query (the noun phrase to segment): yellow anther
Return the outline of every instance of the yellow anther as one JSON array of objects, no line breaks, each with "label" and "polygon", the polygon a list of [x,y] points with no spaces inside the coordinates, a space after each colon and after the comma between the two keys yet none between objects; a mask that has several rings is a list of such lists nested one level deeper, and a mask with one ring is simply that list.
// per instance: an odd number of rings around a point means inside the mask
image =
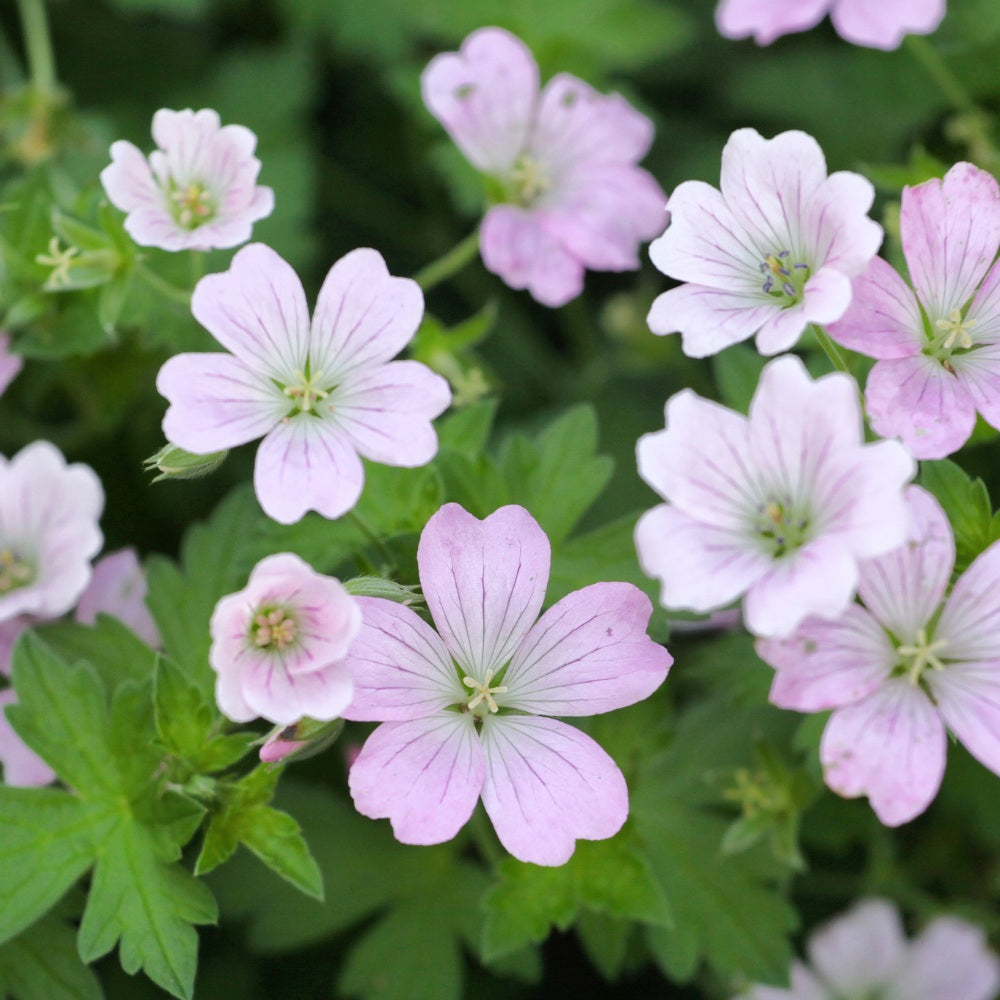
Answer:
[{"label": "yellow anther", "polygon": [[941,346],[946,350],[953,349],[957,340],[959,347],[968,349],[974,345],[969,330],[976,325],[963,317],[961,311],[957,308],[951,310],[947,318],[938,319],[935,324],[938,329],[947,334]]},{"label": "yellow anther", "polygon": [[493,687],[489,686],[493,676],[493,670],[488,670],[482,682],[470,676],[465,676],[462,681],[475,693],[466,706],[471,711],[484,702],[491,713],[497,713],[500,708],[492,695],[506,693],[508,688],[504,685]]},{"label": "yellow anther", "polygon": [[276,608],[267,613],[258,613],[253,620],[252,631],[254,643],[259,648],[273,647],[282,651],[294,642],[297,632],[297,624],[293,618],[287,617],[283,609]]}]

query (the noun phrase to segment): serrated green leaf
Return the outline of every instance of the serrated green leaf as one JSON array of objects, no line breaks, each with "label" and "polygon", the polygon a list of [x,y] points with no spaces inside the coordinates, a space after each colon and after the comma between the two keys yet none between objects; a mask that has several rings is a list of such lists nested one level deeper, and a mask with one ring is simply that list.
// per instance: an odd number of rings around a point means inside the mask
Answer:
[{"label": "serrated green leaf", "polygon": [[973,479],[957,464],[946,459],[921,463],[919,482],[940,501],[953,528],[956,546],[956,570],[961,572],[998,537],[995,527],[991,502],[985,485],[980,478]]},{"label": "serrated green leaf", "polygon": [[155,726],[159,739],[170,752],[186,760],[194,760],[204,751],[213,726],[220,718],[214,702],[206,697],[203,687],[193,682],[187,673],[166,657],[161,657],[157,664],[154,689]]},{"label": "serrated green leaf", "polygon": [[571,859],[562,867],[541,867],[506,858],[499,866],[500,880],[484,897],[485,915],[482,951],[485,959],[489,961],[546,938],[553,927],[564,930],[572,924],[581,908],[661,926],[672,922],[668,903],[645,858],[621,836],[604,841],[579,842]]},{"label": "serrated green leaf", "polygon": [[153,677],[158,654],[117,618],[101,614],[93,624],[87,625],[70,621],[62,621],[39,626],[38,633],[45,643],[65,661],[87,660],[95,669],[108,687],[112,688],[125,679],[143,681]]},{"label": "serrated green leaf", "polygon": [[80,960],[75,943],[75,930],[56,917],[50,916],[38,921],[15,938],[0,946],[0,996],[11,997],[15,1000],[102,1000],[104,995],[99,982],[91,969]]},{"label": "serrated green leaf", "polygon": [[636,925],[629,921],[584,909],[579,915],[575,927],[575,931],[589,959],[605,979],[612,981],[620,976],[627,960],[630,941],[635,933]]}]

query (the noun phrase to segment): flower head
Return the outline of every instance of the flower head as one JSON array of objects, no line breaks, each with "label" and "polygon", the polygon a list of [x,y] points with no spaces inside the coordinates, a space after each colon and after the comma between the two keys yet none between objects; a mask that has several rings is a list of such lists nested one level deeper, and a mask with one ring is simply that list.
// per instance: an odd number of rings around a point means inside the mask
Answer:
[{"label": "flower head", "polygon": [[417,361],[391,361],[412,337],[424,312],[421,291],[411,279],[391,277],[380,254],[370,249],[356,249],[334,264],[324,281],[311,322],[302,285],[292,268],[269,247],[253,243],[237,252],[228,271],[203,278],[194,289],[192,313],[230,353],[182,354],[168,360],[159,373],[156,388],[171,401],[162,426],[168,440],[197,455],[216,452],[265,436],[256,457],[254,484],[263,511],[279,522],[291,524],[311,508],[330,518],[339,517],[358,502],[365,475],[359,456],[395,466],[419,466],[435,455],[438,441],[430,421],[446,408],[451,398],[446,381]]},{"label": "flower head", "polygon": [[833,338],[850,348],[878,359],[866,384],[866,405],[873,428],[882,436],[899,436],[918,459],[941,458],[959,449],[972,433],[977,411],[992,425],[1000,428],[1000,266],[994,263],[1000,244],[1000,186],[990,174],[966,162],[953,165],[943,180],[935,179],[903,190],[900,221],[902,247],[915,293],[888,263],[876,257],[855,284],[854,300],[845,315],[827,330]]},{"label": "flower head", "polygon": [[408,607],[380,598],[361,598],[364,624],[347,660],[356,678],[355,698],[344,714],[347,719],[384,722],[369,738],[350,770],[350,788],[358,811],[373,818],[390,818],[396,838],[406,843],[431,844],[450,840],[468,820],[480,795],[501,842],[515,857],[538,864],[559,865],[571,856],[577,839],[604,839],[618,832],[628,813],[627,789],[621,772],[601,747],[578,730],[548,716],[586,716],[629,705],[648,696],[664,679],[673,658],[645,635],[652,606],[640,590],[627,583],[599,583],[567,595],[539,618],[549,575],[550,546],[540,527],[524,508],[507,505],[481,522],[456,504],[446,504],[428,521],[417,548],[420,580],[437,632]]},{"label": "flower head", "polygon": [[810,965],[795,960],[791,970],[791,983],[788,989],[756,985],[740,995],[739,1000],[926,1000],[992,1000],[1000,986],[1000,961],[988,946],[982,928],[954,916],[939,916],[929,922],[911,943],[906,941],[899,913],[893,904],[884,899],[865,899],[817,929],[808,940],[807,949]]},{"label": "flower head", "polygon": [[339,716],[352,697],[352,675],[343,662],[361,624],[360,606],[337,579],[319,574],[294,554],[284,553],[264,558],[252,571],[245,590],[223,597],[217,604],[210,623],[212,639],[209,661],[217,675],[216,698],[222,713],[234,721],[245,722],[260,717],[280,725],[290,725],[305,716],[326,721]]},{"label": "flower head", "polygon": [[618,95],[603,96],[569,73],[557,75],[539,92],[539,70],[529,49],[518,38],[499,28],[482,28],[467,37],[458,52],[438,55],[421,77],[424,101],[470,162],[491,180],[493,202],[482,223],[481,248],[484,265],[515,289],[527,288],[535,299],[548,306],[560,306],[581,293],[585,269],[619,271],[638,268],[637,245],[663,230],[665,195],[651,176],[635,164],[647,152],[653,137],[653,124]]},{"label": "flower head", "polygon": [[101,172],[101,180],[110,201],[127,214],[125,228],[137,244],[175,251],[190,249],[232,248],[250,238],[253,223],[271,214],[274,202],[272,189],[255,184],[261,162],[253,155],[257,137],[242,125],[221,126],[218,114],[212,109],[174,111],[161,108],[153,117],[152,134],[158,148],[146,159],[134,144],[120,139],[111,145],[112,163]]},{"label": "flower head", "polygon": [[902,488],[914,473],[914,461],[897,441],[864,444],[856,383],[838,372],[813,381],[798,358],[786,355],[766,365],[746,417],[684,389],[666,402],[666,429],[639,439],[638,464],[640,476],[668,502],[643,514],[636,528],[636,546],[643,570],[661,580],[664,607],[704,612],[723,607],[745,593],[744,616],[748,629],[761,636],[787,635],[809,614],[831,618],[843,613],[858,583],[857,560],[884,553],[904,541],[907,512]]},{"label": "flower head", "polygon": [[806,620],[786,640],[758,642],[758,653],[777,670],[769,699],[780,707],[809,712],[834,709],[824,731],[819,752],[827,785],[843,796],[867,795],[879,819],[888,826],[907,822],[924,811],[936,795],[944,772],[948,729],[987,767],[1000,775],[1000,543],[995,543],[977,558],[945,597],[954,562],[954,542],[951,528],[938,502],[915,485],[906,492],[912,530],[904,546],[860,565],[859,593],[864,605],[852,604],[837,621]]},{"label": "flower head", "polygon": [[103,539],[98,524],[105,496],[98,478],[90,468],[81,464],[67,465],[59,451],[49,442],[39,441],[27,446],[11,459],[0,458],[0,623],[25,614],[41,618],[56,618],[71,609],[91,578],[91,559],[100,548]]},{"label": "flower head", "polygon": [[781,35],[812,29],[828,12],[839,35],[853,44],[887,50],[898,48],[906,34],[928,34],[936,29],[945,14],[945,0],[797,0],[793,3],[788,0],[721,0],[716,10],[716,24],[721,34],[729,38],[744,38],[752,35],[758,45],[768,45]]},{"label": "flower head", "polygon": [[669,198],[670,225],[650,246],[651,261],[668,276],[685,283],[662,294],[654,302],[648,317],[649,328],[658,335],[680,331],[684,353],[701,358],[756,334],[759,352],[770,355],[790,349],[809,323],[825,324],[841,317],[851,300],[851,279],[862,272],[881,244],[882,228],[866,216],[874,197],[874,187],[862,176],[845,171],[828,175],[822,150],[811,136],[792,130],[765,141],[753,128],[734,131],[723,151],[720,190],[700,181],[683,182]]}]

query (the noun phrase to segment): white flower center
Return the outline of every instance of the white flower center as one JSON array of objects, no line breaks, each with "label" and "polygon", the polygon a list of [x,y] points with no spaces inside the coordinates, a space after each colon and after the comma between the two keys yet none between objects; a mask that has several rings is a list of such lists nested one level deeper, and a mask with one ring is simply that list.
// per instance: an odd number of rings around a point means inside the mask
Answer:
[{"label": "white flower center", "polygon": [[935,327],[945,335],[939,345],[941,350],[950,352],[956,347],[968,349],[974,345],[969,331],[977,324],[963,317],[961,310],[956,308],[951,310],[947,318],[940,318],[935,323]]},{"label": "white flower center", "polygon": [[776,558],[780,557],[801,547],[810,538],[810,515],[801,505],[796,505],[789,496],[777,497],[772,496],[758,505],[751,528],[763,541],[766,550]]},{"label": "white flower center", "polygon": [[251,618],[250,635],[253,643],[258,649],[283,651],[295,642],[298,634],[298,623],[284,608],[275,607],[268,609],[261,609]]},{"label": "white flower center", "polygon": [[34,577],[34,571],[32,566],[20,558],[10,548],[3,548],[0,552],[0,594],[4,594],[24,586],[32,581]]},{"label": "white flower center", "polygon": [[762,288],[764,292],[780,301],[784,308],[802,300],[804,287],[811,274],[811,269],[807,263],[792,261],[790,251],[784,250],[776,254],[768,254],[759,265],[760,273],[766,276]]},{"label": "white flower center", "polygon": [[515,163],[510,178],[512,187],[510,200],[524,207],[529,207],[551,187],[551,181],[537,160],[527,154],[522,154]]},{"label": "white flower center", "polygon": [[894,674],[898,676],[904,675],[914,685],[918,685],[926,669],[941,671],[946,668],[939,655],[947,644],[946,638],[929,642],[925,628],[920,628],[917,633],[915,642],[911,644],[901,644],[897,649],[899,663]]},{"label": "white flower center", "polygon": [[491,686],[494,670],[487,670],[483,681],[467,675],[463,677],[463,683],[471,689],[474,693],[466,705],[468,711],[485,716],[482,705],[491,713],[498,713],[499,707],[493,695],[502,694],[508,691],[507,685]]},{"label": "white flower center", "polygon": [[296,411],[303,413],[316,413],[316,404],[327,398],[331,389],[322,387],[324,383],[328,384],[328,379],[322,371],[311,375],[307,364],[306,371],[297,371],[295,375],[297,380],[282,388],[283,394],[292,400]]}]

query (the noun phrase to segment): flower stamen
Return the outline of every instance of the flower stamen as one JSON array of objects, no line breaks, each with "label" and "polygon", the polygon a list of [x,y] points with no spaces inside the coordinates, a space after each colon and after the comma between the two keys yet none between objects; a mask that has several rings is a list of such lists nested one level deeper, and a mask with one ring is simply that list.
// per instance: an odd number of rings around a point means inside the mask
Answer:
[{"label": "flower stamen", "polygon": [[4,594],[21,587],[30,582],[34,576],[32,568],[29,564],[18,558],[16,554],[7,547],[0,551],[0,594]]},{"label": "flower stamen", "polygon": [[510,176],[514,189],[514,200],[522,206],[529,207],[543,194],[550,188],[551,183],[536,159],[527,154],[523,154],[517,159]]},{"label": "flower stamen", "polygon": [[190,183],[173,191],[170,196],[173,205],[172,210],[175,217],[180,225],[188,229],[193,229],[209,219],[214,213],[213,199],[203,184],[196,183]]},{"label": "flower stamen", "polygon": [[[939,639],[929,643],[925,627],[917,631],[915,644],[902,644],[896,649],[904,667],[907,679],[914,685],[918,684],[925,669],[941,671],[945,669],[945,665],[937,653],[947,645],[947,639]],[[911,660],[907,666],[906,660]]]},{"label": "flower stamen", "polygon": [[292,400],[299,411],[305,413],[313,412],[317,403],[325,399],[331,390],[320,388],[319,383],[325,379],[323,371],[311,376],[300,370],[295,373],[299,382],[283,387],[283,393]]},{"label": "flower stamen", "polygon": [[944,350],[953,350],[957,340],[959,348],[968,349],[974,345],[969,331],[977,324],[962,316],[961,310],[956,308],[951,310],[947,318],[940,318],[935,323],[936,328],[946,334],[940,346]]},{"label": "flower stamen", "polygon": [[289,647],[297,637],[298,627],[295,619],[287,615],[284,608],[274,608],[269,611],[261,611],[254,616],[251,623],[251,635],[255,646],[261,649],[273,648],[282,651]]},{"label": "flower stamen", "polygon": [[467,709],[472,712],[483,702],[491,713],[498,713],[499,707],[493,695],[505,693],[509,690],[504,684],[491,688],[490,683],[493,677],[494,671],[488,669],[482,682],[471,676],[463,676],[463,683],[476,693],[467,704]]}]

